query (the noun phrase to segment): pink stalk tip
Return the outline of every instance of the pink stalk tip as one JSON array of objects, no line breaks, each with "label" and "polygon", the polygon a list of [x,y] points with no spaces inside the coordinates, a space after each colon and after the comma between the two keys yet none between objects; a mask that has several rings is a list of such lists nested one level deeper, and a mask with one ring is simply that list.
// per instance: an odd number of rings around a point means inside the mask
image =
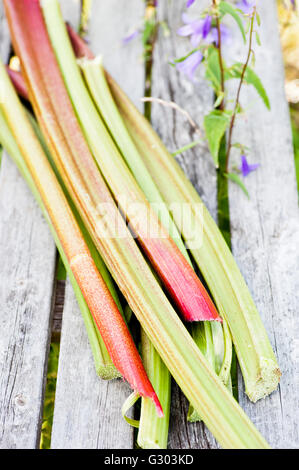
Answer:
[{"label": "pink stalk tip", "polygon": [[164,418],[164,415],[162,407],[158,398],[156,394],[154,394],[152,398],[152,400],[155,405],[158,417],[160,418]]}]

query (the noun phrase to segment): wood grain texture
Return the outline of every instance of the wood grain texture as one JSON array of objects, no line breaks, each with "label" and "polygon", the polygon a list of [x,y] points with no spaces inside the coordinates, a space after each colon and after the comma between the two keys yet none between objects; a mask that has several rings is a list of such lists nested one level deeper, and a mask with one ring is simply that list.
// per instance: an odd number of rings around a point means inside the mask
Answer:
[{"label": "wood grain texture", "polygon": [[[121,380],[103,381],[96,375],[89,343],[82,318],[70,284],[67,283],[65,302],[63,316],[58,376],[51,448],[83,448],[95,449],[120,448],[129,449],[133,447],[133,429],[124,420],[121,415],[121,406],[131,392],[129,386]],[[125,0],[110,2],[93,2],[93,6],[90,27],[90,44],[94,52],[104,51],[104,62],[110,73],[120,81],[132,99],[138,104],[143,92],[144,83],[143,64],[138,60],[141,55],[140,43],[136,41],[129,45],[122,52],[121,45],[121,40],[126,35],[128,26],[138,22],[142,19],[144,4],[138,0],[130,1],[129,6]],[[69,10],[64,9],[65,17],[75,25],[74,8],[70,6]]]},{"label": "wood grain texture", "polygon": [[[251,163],[260,162],[260,169],[246,178],[245,183],[250,194],[250,201],[235,184],[230,184],[231,225],[232,233],[232,249],[239,266],[249,286],[275,350],[282,373],[280,388],[269,397],[255,404],[250,403],[241,387],[240,400],[242,406],[271,445],[276,448],[299,448],[298,424],[299,420],[299,326],[298,322],[299,294],[299,214],[289,113],[284,91],[284,77],[275,0],[266,0],[258,3],[262,22],[260,32],[262,47],[255,46],[256,56],[256,71],[262,80],[270,98],[272,112],[268,112],[260,99],[251,87],[244,87],[241,99],[246,111],[246,119],[239,119],[234,136],[234,141],[242,142],[250,148],[248,158]],[[230,59],[244,59],[245,54],[241,39],[237,35],[230,49]],[[239,162],[239,156],[235,156],[235,162]]]},{"label": "wood grain texture", "polygon": [[[10,158],[4,153],[1,164],[0,175],[0,255],[1,263],[0,308],[0,448],[4,449],[38,447],[39,443],[42,405],[50,332],[52,292],[56,255],[56,250],[47,226],[33,198]],[[2,2],[0,8],[0,39],[2,59],[6,61],[9,50],[9,40],[6,27],[3,23]]]},{"label": "wood grain texture", "polygon": [[6,61],[8,57],[10,49],[10,41],[7,22],[5,17],[3,4],[1,0],[0,5],[0,55],[1,59]]},{"label": "wood grain texture", "polygon": [[[194,84],[182,74],[168,64],[169,62],[186,54],[190,49],[189,42],[184,38],[177,37],[176,31],[182,24],[181,15],[185,8],[186,4],[185,0],[178,0],[174,2],[159,2],[158,7],[159,21],[165,21],[170,30],[170,37],[165,37],[161,29],[155,49],[152,76],[152,96],[168,101],[173,101],[189,113],[198,126],[202,128],[203,116],[212,108],[213,96],[202,75],[198,76]],[[186,419],[188,408],[188,402],[175,384],[173,384],[169,441],[169,448],[213,448],[217,447],[216,441],[202,423],[188,424]],[[198,191],[214,218],[216,218],[216,174],[205,142],[176,158]],[[183,115],[177,111],[154,103],[152,107],[152,124],[170,151],[174,151],[199,138]],[[192,9],[192,14],[202,10],[204,6],[202,2],[199,8],[195,3]]]},{"label": "wood grain texture", "polygon": [[142,56],[143,52],[140,36],[124,45],[123,41],[133,30],[141,29],[143,25],[144,9],[144,2],[139,0],[118,0],[100,1],[94,0],[91,12],[91,18],[88,37],[94,54],[98,55],[102,55],[104,64],[106,68],[129,96],[141,111],[143,107],[140,99],[144,94],[144,65]]}]

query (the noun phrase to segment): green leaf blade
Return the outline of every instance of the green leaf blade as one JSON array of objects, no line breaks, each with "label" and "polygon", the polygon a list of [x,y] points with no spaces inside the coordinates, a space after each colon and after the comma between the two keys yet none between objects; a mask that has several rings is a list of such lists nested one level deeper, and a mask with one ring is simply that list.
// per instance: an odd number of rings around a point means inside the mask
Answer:
[{"label": "green leaf blade", "polygon": [[245,185],[244,184],[239,176],[235,173],[226,173],[225,176],[232,181],[238,185],[242,190],[248,198],[249,200],[250,198],[250,197]]},{"label": "green leaf blade", "polygon": [[220,144],[221,140],[225,133],[227,128],[230,121],[228,116],[222,112],[217,110],[215,110],[204,117],[204,127],[209,146],[210,151],[212,155],[216,167],[220,166],[219,165],[219,152]]},{"label": "green leaf blade", "polygon": [[262,99],[264,103],[268,110],[272,109],[271,108],[270,101],[266,91],[259,77],[258,76],[251,67],[247,67],[244,79],[247,84],[249,84],[253,85],[259,95]]},{"label": "green leaf blade", "polygon": [[244,43],[246,43],[246,36],[244,26],[242,20],[237,11],[232,5],[225,1],[221,1],[219,5],[219,10],[222,15],[228,14],[233,17],[237,24],[243,37]]}]

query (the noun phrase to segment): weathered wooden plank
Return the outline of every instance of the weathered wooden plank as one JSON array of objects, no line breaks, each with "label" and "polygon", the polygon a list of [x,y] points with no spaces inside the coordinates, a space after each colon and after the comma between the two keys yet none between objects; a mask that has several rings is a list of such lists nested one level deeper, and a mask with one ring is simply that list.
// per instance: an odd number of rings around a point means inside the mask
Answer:
[{"label": "weathered wooden plank", "polygon": [[[51,448],[133,448],[133,429],[126,424],[121,415],[121,407],[130,392],[129,386],[121,380],[108,382],[100,380],[95,371],[91,352],[82,318],[70,284],[67,284],[66,295],[63,316],[61,344]],[[138,103],[139,98],[143,95],[144,79],[142,62],[137,60],[141,55],[140,43],[136,42],[129,45],[124,50],[120,49],[121,41],[127,32],[128,24],[137,23],[142,18],[144,6],[139,0],[131,1],[129,5],[124,1],[113,0],[108,2],[94,2],[91,16],[90,31],[91,46],[95,53],[103,53],[105,66],[124,86],[130,97]],[[74,17],[74,7],[70,4],[66,18],[73,19],[72,23],[76,24]]]},{"label": "weathered wooden plank", "polygon": [[[0,278],[0,379],[0,448],[36,448],[39,443],[43,392],[46,369],[50,327],[52,292],[56,254],[56,250],[46,223],[43,219],[39,209],[12,161],[4,153],[0,170],[0,257],[1,261]],[[6,26],[3,22],[2,2],[0,8],[0,46],[2,59],[7,60],[9,45]]]},{"label": "weathered wooden plank", "polygon": [[1,28],[0,29],[0,55],[1,59],[6,60],[9,53],[10,47],[10,40],[8,30],[8,26],[5,18],[4,9],[2,1],[1,0],[0,7],[0,24]]},{"label": "weathered wooden plank", "polygon": [[144,107],[139,99],[144,95],[144,78],[143,53],[140,38],[131,41],[124,46],[123,39],[133,31],[142,27],[144,12],[144,3],[137,0],[132,0],[129,2],[125,0],[109,0],[109,2],[103,2],[93,1],[91,20],[89,30],[89,38],[94,53],[102,56],[106,69],[112,73],[114,79],[118,82],[140,110]]},{"label": "weathered wooden plank", "polygon": [[[211,91],[206,85],[202,76],[193,84],[183,75],[169,65],[169,61],[184,55],[190,50],[190,44],[184,39],[177,36],[176,31],[182,23],[181,15],[185,8],[186,4],[185,0],[181,0],[174,2],[159,2],[158,7],[159,20],[165,21],[170,30],[170,36],[166,38],[161,30],[155,48],[152,75],[152,96],[168,101],[173,101],[189,113],[201,128],[203,117],[212,106],[213,98]],[[207,429],[200,423],[191,424],[186,421],[188,406],[186,399],[174,383],[172,391],[172,399],[169,444],[169,448],[208,448],[217,446],[216,442]],[[178,157],[178,161],[198,191],[213,216],[216,217],[216,174],[206,145],[204,143]],[[152,109],[152,123],[169,150],[173,151],[199,138],[183,115],[178,112],[154,103]],[[195,15],[205,7],[200,1],[200,6],[195,4],[192,10]]]},{"label": "weathered wooden plank", "polygon": [[[280,389],[270,397],[255,404],[250,404],[241,388],[239,401],[268,441],[276,448],[299,447],[298,425],[299,419],[298,393],[299,385],[299,328],[297,317],[299,302],[299,280],[298,276],[299,260],[298,248],[299,244],[299,218],[289,113],[284,91],[284,76],[277,21],[275,0],[267,0],[259,3],[259,10],[262,20],[260,31],[262,47],[255,47],[256,55],[256,70],[263,82],[271,100],[271,112],[267,111],[253,89],[245,88],[242,94],[242,102],[247,110],[247,120],[239,121],[235,134],[235,141],[240,141],[251,148],[248,158],[253,162],[260,162],[260,168],[245,181],[250,194],[250,201],[235,184],[230,185],[231,224],[232,232],[232,250],[253,295],[277,355],[282,372]],[[230,48],[232,57],[244,60],[245,53],[240,39],[234,41]]]}]

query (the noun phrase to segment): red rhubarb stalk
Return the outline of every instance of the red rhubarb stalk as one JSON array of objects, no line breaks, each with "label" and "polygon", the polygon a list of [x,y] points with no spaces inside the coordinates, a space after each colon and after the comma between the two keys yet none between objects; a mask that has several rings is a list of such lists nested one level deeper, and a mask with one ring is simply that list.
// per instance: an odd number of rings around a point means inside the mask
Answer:
[{"label": "red rhubarb stalk", "polygon": [[5,99],[0,103],[0,107],[15,138],[27,166],[36,185],[38,191],[68,260],[69,264],[97,326],[102,336],[113,363],[123,376],[138,393],[153,400],[156,406],[159,415],[163,414],[159,401],[147,376],[134,342],[113,298],[95,264],[64,194],[54,174],[41,146],[36,137],[24,110],[16,95],[1,63],[0,64],[0,84],[4,86],[5,94]]},{"label": "red rhubarb stalk", "polygon": [[27,100],[29,99],[28,92],[25,82],[21,73],[12,69],[8,66],[6,66],[6,70],[18,94],[23,98]]},{"label": "red rhubarb stalk", "polygon": [[61,16],[58,3],[46,0],[43,4],[46,20],[53,46],[69,93],[87,141],[98,164],[113,194],[127,218],[143,249],[186,320],[220,320],[215,308],[198,277],[159,220],[158,216],[150,205],[141,189],[128,168],[114,142],[107,130],[86,88],[75,60],[74,54]]},{"label": "red rhubarb stalk", "polygon": [[[106,153],[106,162],[114,159],[116,171],[122,176],[118,179],[120,196],[118,200],[123,210],[127,210],[127,216],[130,223],[137,236],[142,247],[176,303],[186,321],[215,320],[221,321],[216,309],[207,292],[197,276],[160,222],[147,201],[145,197],[124,163],[107,131],[102,140],[98,138],[97,142],[101,147],[102,154]],[[77,137],[77,131],[69,130],[70,124],[65,117],[67,113],[69,99],[66,92],[48,36],[39,4],[36,0],[20,0],[19,2],[7,1],[5,5],[14,5],[12,16],[14,20],[10,22],[13,37],[17,34],[21,39],[14,42],[22,63],[24,75],[33,91],[31,99],[43,128],[43,112],[39,109],[41,105],[45,110],[49,103],[45,102],[45,92],[52,103],[55,108],[59,99],[61,105],[59,114],[63,120],[61,129],[67,138],[67,146],[72,148],[78,172],[83,175],[87,191],[91,191],[93,195],[98,194],[99,188],[103,183],[92,156],[82,148],[82,136]],[[110,172],[111,168],[100,166],[110,187],[112,180]],[[22,22],[18,21],[17,12],[23,8]],[[63,166],[68,174],[65,158],[60,164],[60,170]],[[23,48],[26,41],[31,48]],[[94,107],[96,119],[100,119]],[[151,224],[150,235],[148,224],[149,219]],[[42,88],[46,89],[44,93],[39,93]],[[135,213],[136,203],[140,206]],[[152,237],[152,233],[160,235]],[[118,194],[114,193],[117,199]]]}]

